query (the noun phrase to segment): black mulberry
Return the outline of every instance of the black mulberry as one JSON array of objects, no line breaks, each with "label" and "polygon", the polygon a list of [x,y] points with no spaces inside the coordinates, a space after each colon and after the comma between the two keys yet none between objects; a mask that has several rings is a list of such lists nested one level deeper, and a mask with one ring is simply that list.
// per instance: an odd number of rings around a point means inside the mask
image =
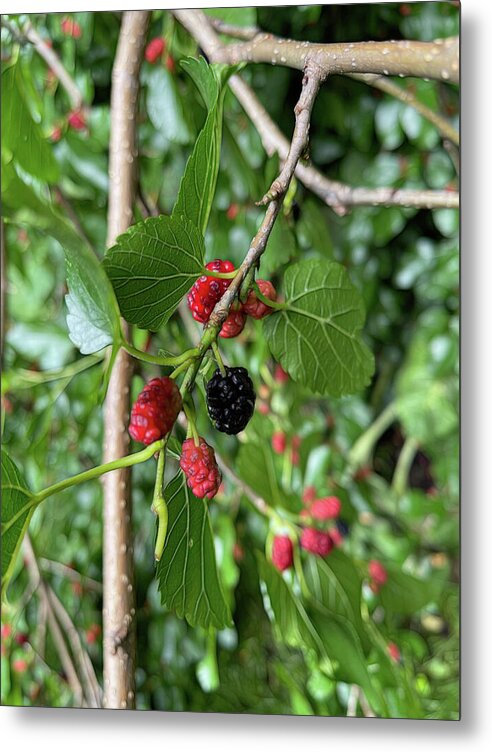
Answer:
[{"label": "black mulberry", "polygon": [[209,415],[217,430],[234,436],[245,428],[253,414],[256,396],[251,380],[246,369],[242,367],[226,367],[226,376],[222,375],[218,368],[207,385],[207,404]]}]

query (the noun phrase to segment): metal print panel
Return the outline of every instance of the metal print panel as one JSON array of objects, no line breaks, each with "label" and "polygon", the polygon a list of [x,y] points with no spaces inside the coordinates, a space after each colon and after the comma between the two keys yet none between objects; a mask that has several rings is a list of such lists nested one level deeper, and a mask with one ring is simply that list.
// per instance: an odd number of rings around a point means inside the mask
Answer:
[{"label": "metal print panel", "polygon": [[459,256],[459,3],[415,2],[46,14],[2,16],[2,645],[1,700],[3,705],[452,720],[459,719]]}]

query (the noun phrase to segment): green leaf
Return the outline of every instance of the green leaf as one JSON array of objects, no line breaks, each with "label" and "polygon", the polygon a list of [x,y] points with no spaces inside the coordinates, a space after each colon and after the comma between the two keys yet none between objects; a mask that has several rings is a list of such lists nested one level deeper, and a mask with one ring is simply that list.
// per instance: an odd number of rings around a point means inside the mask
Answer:
[{"label": "green leaf", "polygon": [[272,453],[259,443],[246,443],[241,446],[236,463],[236,469],[241,479],[269,504],[275,506],[282,505],[282,492],[278,485],[274,460]]},{"label": "green leaf", "polygon": [[58,179],[58,166],[52,152],[51,147],[44,137],[40,125],[33,120],[25,99],[24,85],[19,66],[15,64],[5,69],[2,74],[2,90],[3,104],[1,114],[2,150],[7,150],[12,153],[17,163],[27,172],[42,180],[52,183]]},{"label": "green leaf", "polygon": [[361,614],[361,599],[362,579],[352,561],[341,551],[334,550],[327,559],[311,556],[306,557],[306,561],[304,567],[307,584],[321,611],[334,615],[350,624],[355,629],[363,646],[368,647],[368,640]]},{"label": "green leaf", "polygon": [[111,281],[122,313],[126,320],[142,328],[157,331],[170,317],[183,297],[202,272],[205,252],[203,238],[193,223],[184,218],[162,216],[137,223],[117,239],[116,244],[108,251],[104,260],[104,266]]},{"label": "green leaf", "polygon": [[193,139],[189,124],[189,120],[184,107],[184,100],[180,95],[177,89],[175,77],[164,67],[158,66],[144,72],[143,80],[147,85],[147,94],[146,98],[147,110],[150,120],[156,129],[168,140],[180,144],[187,144]]},{"label": "green leaf", "polygon": [[305,385],[314,392],[337,397],[359,391],[368,384],[374,371],[374,358],[360,336],[365,316],[363,301],[361,295],[351,282],[344,268],[339,264],[325,260],[312,259],[300,262],[288,268],[284,279],[286,308],[267,317],[264,321],[264,332],[273,355],[294,380]]},{"label": "green leaf", "polygon": [[2,503],[1,508],[2,536],[1,557],[2,589],[5,589],[8,580],[11,575],[17,554],[33,513],[34,507],[21,514],[4,533],[4,525],[9,524],[22,507],[34,496],[28,488],[25,480],[16,465],[6,452],[2,449],[1,462],[2,471],[1,486]]},{"label": "green leaf", "polygon": [[97,351],[114,342],[118,342],[120,335],[119,312],[112,287],[99,261],[90,249],[82,241],[76,253],[69,245],[64,247],[66,256],[67,278],[69,293],[65,298],[68,310],[67,323],[70,338],[82,354],[89,354]]},{"label": "green leaf", "polygon": [[237,8],[213,8],[203,9],[206,14],[219,19],[226,23],[236,26],[255,26],[257,22],[257,9],[254,7],[239,7]]},{"label": "green leaf", "polygon": [[403,572],[399,567],[385,563],[385,567],[388,573],[388,580],[381,588],[378,596],[385,611],[403,617],[413,615],[437,597],[439,592],[440,584],[438,579],[426,580],[419,579]]},{"label": "green leaf", "polygon": [[204,62],[200,61],[185,61],[184,68],[189,72],[200,91],[209,110],[205,124],[200,133],[187,163],[172,216],[177,217],[183,216],[190,220],[204,235],[207,226],[215,191],[219,167],[222,135],[223,102],[224,86],[228,77],[237,69],[229,66],[209,66],[205,69]]},{"label": "green leaf", "polygon": [[294,593],[280,573],[262,557],[259,558],[260,577],[265,583],[273,615],[273,621],[277,638],[280,642],[305,652],[306,648],[313,650],[316,654],[324,671],[342,681],[358,684],[363,688],[369,701],[375,710],[380,710],[380,701],[372,686],[359,638],[353,627],[348,621],[341,623],[337,617],[327,615],[314,606],[304,606],[299,596]]},{"label": "green leaf", "polygon": [[448,368],[443,371],[441,361],[443,355],[445,356],[448,345],[453,354],[452,341],[450,333],[422,329],[415,336],[409,349],[405,363],[398,375],[396,383],[396,409],[406,435],[423,444],[431,445],[436,441],[452,433],[458,424],[458,382],[456,373]]},{"label": "green leaf", "polygon": [[180,618],[185,618],[191,626],[224,628],[231,625],[231,617],[218,576],[212,531],[206,502],[195,497],[187,486],[184,474],[180,471],[170,482],[165,490],[165,497],[168,507],[168,532],[162,557],[157,566],[156,575],[163,605],[176,612]]},{"label": "green leaf", "polygon": [[6,201],[17,221],[24,221],[56,239],[62,247],[65,253],[69,294],[65,297],[68,309],[67,324],[71,341],[77,346],[82,354],[91,354],[120,339],[120,318],[118,306],[111,284],[99,260],[85,241],[65,218],[59,215],[51,205],[34,191],[16,172],[10,163],[6,168],[7,176]]},{"label": "green leaf", "polygon": [[300,598],[295,595],[280,573],[258,553],[260,577],[265,584],[273,615],[273,622],[277,638],[281,642],[291,647],[303,650],[310,649],[314,651],[322,661],[325,661],[325,668],[330,668],[332,664],[327,652],[323,636],[316,628],[309,617]]}]

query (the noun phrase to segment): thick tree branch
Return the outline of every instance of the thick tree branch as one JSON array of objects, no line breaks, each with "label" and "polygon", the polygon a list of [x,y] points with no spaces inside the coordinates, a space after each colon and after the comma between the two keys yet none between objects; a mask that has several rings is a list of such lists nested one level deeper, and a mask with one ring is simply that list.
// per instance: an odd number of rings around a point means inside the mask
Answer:
[{"label": "thick tree branch", "polygon": [[[104,706],[110,708],[135,708],[135,627],[134,620],[135,610],[132,531],[131,526],[132,507],[131,503],[130,470],[126,468],[111,472],[104,478],[103,618]],[[136,119],[139,85],[139,73],[144,50],[146,34],[150,13],[142,12],[124,12],[112,76],[108,217],[107,245],[111,246],[118,235],[124,232],[132,222],[135,184],[136,148]],[[128,455],[129,439],[127,428],[130,404],[131,358],[124,350],[120,350],[115,363],[109,385],[105,406],[104,449],[103,462]]]},{"label": "thick tree branch", "polygon": [[253,39],[221,47],[217,54],[217,61],[230,64],[236,64],[241,62],[256,63],[269,63],[303,70],[307,63],[314,63],[327,75],[353,73],[368,73],[386,75],[410,76],[440,80],[457,84],[459,80],[459,42],[457,37],[442,39],[426,42],[405,40],[399,41],[318,44],[280,38],[269,34],[259,34]]},{"label": "thick tree branch", "polygon": [[[396,205],[420,208],[457,208],[459,204],[459,194],[454,191],[445,191],[385,188],[353,188],[345,184],[328,179],[314,167],[299,162],[296,167],[295,174],[298,179],[337,213],[341,215],[346,213],[346,207],[364,205],[382,206]],[[237,73],[229,79],[229,86],[258,131],[268,156],[277,153],[282,161],[286,159],[289,151],[289,142],[280,129],[272,119],[251,88]],[[223,45],[213,28],[210,26],[208,17],[199,10],[174,10],[174,15],[187,29],[214,63],[217,59],[217,55]]]}]

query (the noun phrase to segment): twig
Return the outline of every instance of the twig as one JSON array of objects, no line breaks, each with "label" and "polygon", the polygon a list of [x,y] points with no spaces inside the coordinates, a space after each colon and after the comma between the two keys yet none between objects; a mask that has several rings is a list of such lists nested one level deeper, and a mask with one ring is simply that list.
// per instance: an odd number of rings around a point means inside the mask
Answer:
[{"label": "twig", "polygon": [[83,102],[83,97],[77,85],[64,66],[56,53],[44,40],[29,21],[25,26],[23,31],[26,37],[34,46],[38,53],[45,61],[60,82],[69,97],[71,105],[74,110],[78,110],[82,108]]},{"label": "twig", "polygon": [[68,649],[66,645],[59,625],[55,617],[53,609],[48,596],[46,583],[42,579],[29,535],[26,534],[23,541],[24,553],[29,576],[33,585],[36,584],[40,598],[46,611],[46,617],[51,633],[53,641],[61,662],[64,671],[74,696],[74,703],[77,708],[85,705],[84,700],[82,686]]},{"label": "twig", "polygon": [[423,117],[433,124],[440,133],[443,138],[447,139],[457,146],[459,146],[459,134],[449,121],[435,112],[424,104],[411,92],[407,89],[400,87],[397,83],[382,76],[370,74],[349,74],[349,77],[359,81],[391,95],[414,109]]},{"label": "twig", "polygon": [[[135,605],[131,517],[132,513],[130,475],[129,469],[121,469],[108,474],[104,482],[103,611],[104,706],[110,708],[135,708]],[[107,245],[111,246],[118,235],[124,232],[132,222],[135,190],[136,144],[136,119],[139,87],[139,72],[143,55],[150,13],[146,11],[123,12],[121,28],[112,76],[110,153],[109,166],[108,230]],[[104,460],[123,457],[128,452],[129,436],[127,431],[130,403],[131,357],[121,349],[114,364],[106,398],[104,416]],[[124,335],[128,337],[128,329],[124,326]]]},{"label": "twig", "polygon": [[62,563],[41,557],[39,560],[39,566],[44,570],[63,577],[74,582],[79,582],[86,588],[94,591],[98,593],[102,593],[102,584],[99,582],[89,577],[84,576],[70,567],[65,565]]},{"label": "twig", "polygon": [[210,16],[208,19],[213,28],[219,33],[242,40],[250,40],[257,36],[260,30],[257,26],[239,26],[223,22],[221,19]]},{"label": "twig", "polygon": [[[455,191],[442,191],[386,188],[353,188],[337,181],[329,180],[314,167],[298,163],[295,172],[297,178],[339,215],[344,215],[350,206],[377,205],[390,206],[395,205],[422,208],[457,208],[459,204],[459,194]],[[258,131],[266,152],[270,156],[277,152],[281,160],[286,160],[289,148],[289,141],[271,118],[250,87],[237,73],[229,79],[229,86]],[[223,44],[208,22],[208,17],[198,10],[172,12],[201,46],[212,61],[216,60],[216,56]]]},{"label": "twig", "polygon": [[311,112],[323,75],[316,65],[309,64],[306,68],[303,79],[301,94],[294,110],[296,118],[293,135],[289,151],[283,168],[267,193],[260,203],[269,202],[264,218],[257,233],[251,242],[250,247],[230,286],[214,308],[207,327],[218,330],[227,317],[230,308],[235,297],[238,293],[242,283],[248,272],[258,261],[265,250],[271,232],[282,205],[283,199],[295,171],[297,163],[307,146]]},{"label": "twig", "polygon": [[72,654],[77,661],[83,685],[88,707],[97,708],[101,708],[101,692],[91,660],[87,653],[84,649],[78,632],[71,618],[51,587],[47,586],[47,594],[51,605],[60,623],[63,627],[71,648]]}]

